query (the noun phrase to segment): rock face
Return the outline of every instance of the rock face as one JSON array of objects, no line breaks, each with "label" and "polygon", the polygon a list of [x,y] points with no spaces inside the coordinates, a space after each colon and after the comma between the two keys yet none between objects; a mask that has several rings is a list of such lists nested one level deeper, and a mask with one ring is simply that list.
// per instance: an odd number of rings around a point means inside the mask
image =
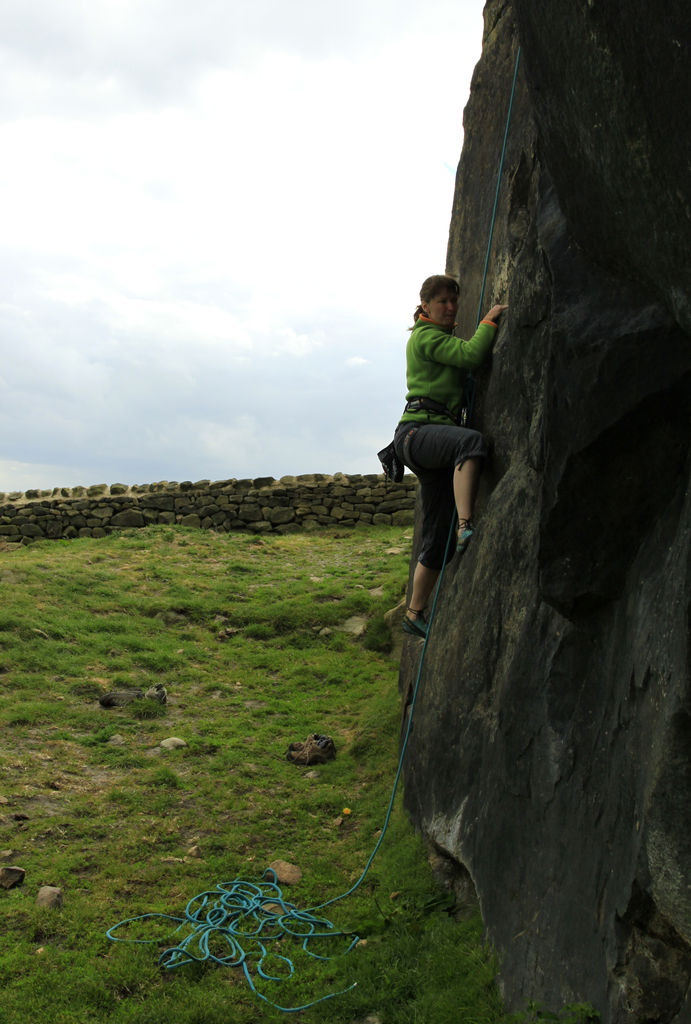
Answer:
[{"label": "rock face", "polygon": [[[503,992],[511,1009],[533,999],[553,1008],[581,999],[594,1003],[606,1024],[687,1024],[691,1019],[691,715],[690,656],[691,222],[691,134],[681,115],[691,108],[691,15],[685,2],[492,0],[486,6],[483,56],[474,74],[451,226],[447,269],[461,278],[464,296],[458,323],[471,329],[475,322],[505,120],[518,47],[521,54],[483,311],[508,296],[510,310],[495,347],[492,365],[479,376],[474,422],[494,443],[478,503],[478,529],[467,553],[448,567],[426,653],[405,769],[405,803],[419,827],[477,891],[489,939],[498,949]],[[407,641],[401,665],[401,689],[406,703],[416,679],[421,645]]]}]

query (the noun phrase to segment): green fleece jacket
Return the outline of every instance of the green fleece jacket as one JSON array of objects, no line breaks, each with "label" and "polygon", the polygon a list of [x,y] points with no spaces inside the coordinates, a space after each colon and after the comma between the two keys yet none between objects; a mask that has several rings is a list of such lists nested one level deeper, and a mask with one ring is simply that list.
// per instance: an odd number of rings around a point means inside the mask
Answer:
[{"label": "green fleece jacket", "polygon": [[[498,326],[489,321],[482,321],[471,339],[465,340],[454,337],[451,331],[421,315],[409,337],[406,350],[407,370],[407,400],[420,397],[429,398],[445,406],[456,415],[460,409],[465,373],[480,366],[491,348]],[[419,411],[404,413],[400,422],[449,423],[449,419],[441,414]]]}]

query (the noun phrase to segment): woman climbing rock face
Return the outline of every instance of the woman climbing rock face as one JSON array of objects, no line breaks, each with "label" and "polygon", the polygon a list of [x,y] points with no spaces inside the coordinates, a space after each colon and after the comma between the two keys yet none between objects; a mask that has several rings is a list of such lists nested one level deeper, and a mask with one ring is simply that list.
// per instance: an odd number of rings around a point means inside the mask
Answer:
[{"label": "woman climbing rock face", "polygon": [[414,324],[406,348],[407,378],[406,407],[394,435],[394,446],[399,459],[418,477],[421,493],[422,517],[422,539],[409,605],[402,626],[407,633],[425,638],[428,626],[424,613],[443,563],[454,512],[459,517],[455,542],[449,544],[447,558],[466,549],[473,535],[473,509],[480,473],[488,449],[481,433],[458,424],[466,373],[480,366],[493,345],[500,316],[509,307],[495,304],[482,320],[472,338],[464,341],[453,334],[460,290],[457,281],[446,275],[435,275],[426,279],[420,291],[420,302],[414,314]]}]

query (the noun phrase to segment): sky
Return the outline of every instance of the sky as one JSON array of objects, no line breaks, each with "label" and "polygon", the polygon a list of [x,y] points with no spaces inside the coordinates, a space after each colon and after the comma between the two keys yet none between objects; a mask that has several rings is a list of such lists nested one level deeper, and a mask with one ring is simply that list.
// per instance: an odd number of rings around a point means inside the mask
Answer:
[{"label": "sky", "polygon": [[0,492],[83,485],[381,471],[375,453],[391,440],[405,396],[405,342],[423,278],[444,270],[455,175],[463,139],[462,116],[482,41],[482,0],[167,0],[2,0],[0,21]]}]

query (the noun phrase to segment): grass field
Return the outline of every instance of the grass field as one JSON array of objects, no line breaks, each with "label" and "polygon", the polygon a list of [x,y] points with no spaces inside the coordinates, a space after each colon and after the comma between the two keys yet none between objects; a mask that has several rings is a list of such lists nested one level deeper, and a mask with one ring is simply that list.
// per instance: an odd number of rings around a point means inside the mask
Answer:
[{"label": "grass field", "polygon": [[[242,968],[193,963],[166,971],[157,962],[162,951],[182,940],[167,917],[149,917],[115,934],[147,942],[111,942],[105,932],[120,921],[143,915],[182,915],[193,896],[240,878],[258,885],[267,866],[278,858],[301,868],[301,881],[283,887],[283,898],[305,910],[344,894],[357,882],[380,835],[398,762],[397,663],[390,657],[383,615],[400,600],[407,577],[411,530],[385,528],[260,537],[158,527],[69,542],[43,542],[0,552],[0,866],[18,865],[27,871],[22,886],[0,891],[2,1024],[159,1024],[220,1024],[287,1018],[252,991]],[[520,1018],[505,1015],[495,984],[493,959],[482,943],[479,916],[458,917],[449,898],[434,882],[423,847],[396,805],[379,853],[356,891],[323,911],[344,936],[314,942],[322,961],[305,954],[301,941],[287,936],[273,945],[264,973],[286,975],[289,957],[296,972],[278,983],[260,977],[255,940],[246,936],[247,972],[264,998],[283,1007],[303,1006],[346,988],[350,991],[293,1015],[296,1020],[351,1023],[371,1016],[384,1024],[495,1024]],[[285,758],[287,746],[316,732],[333,736],[338,756],[316,769],[292,765]],[[108,691],[157,685],[167,688],[167,705],[141,698],[124,707],[102,708],[98,698]],[[58,886],[64,894],[61,909],[36,906],[41,886]],[[357,616],[368,624],[360,637],[346,629]],[[171,736],[185,740],[179,750],[160,747]],[[342,956],[355,934],[364,941]],[[532,1011],[519,1019],[546,1019]],[[218,956],[228,952],[213,939]]]}]

